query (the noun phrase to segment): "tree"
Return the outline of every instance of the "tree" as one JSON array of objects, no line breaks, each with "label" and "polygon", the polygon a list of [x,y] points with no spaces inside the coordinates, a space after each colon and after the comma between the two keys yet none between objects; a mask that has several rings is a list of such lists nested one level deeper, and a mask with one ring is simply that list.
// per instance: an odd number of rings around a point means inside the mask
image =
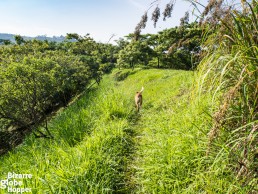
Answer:
[{"label": "tree", "polygon": [[25,42],[25,41],[23,37],[19,35],[15,35],[15,38],[14,36],[16,43],[16,44],[20,45]]},{"label": "tree", "polygon": [[9,40],[4,39],[0,39],[0,44],[9,45],[11,44],[11,41]]},{"label": "tree", "polygon": [[[16,36],[16,41],[17,45],[8,47],[0,47],[1,63],[0,80],[1,84],[0,91],[0,123],[6,130],[9,126],[13,126],[18,130],[14,130],[19,133],[33,132],[36,137],[52,137],[48,129],[47,122],[48,113],[49,114],[61,106],[66,106],[70,99],[77,94],[81,92],[93,81],[99,84],[104,73],[109,72],[113,66],[112,64],[116,60],[114,56],[117,48],[110,44],[96,43],[92,38],[87,35],[83,37],[76,34],[71,34],[67,37],[76,38],[80,41],[65,41],[61,43],[55,43],[47,41],[32,40],[24,41],[21,36]],[[38,126],[44,126],[39,129]]]},{"label": "tree", "polygon": [[[46,120],[45,110],[50,106],[51,102],[51,94],[54,90],[53,77],[53,71],[50,71],[56,66],[52,62],[45,60],[44,61],[40,60],[25,58],[22,63],[13,63],[6,68],[4,72],[1,73],[2,82],[3,84],[0,89],[1,93],[0,98],[0,117],[9,121],[10,125],[14,126],[18,126],[20,128],[30,130],[32,126],[38,126],[41,121]],[[38,127],[33,128],[40,134],[40,137],[52,137],[46,125],[45,129],[47,134],[43,133]]]},{"label": "tree", "polygon": [[144,42],[136,41],[132,40],[125,48],[119,51],[117,64],[118,64],[119,67],[131,67],[133,70],[136,64],[140,64],[147,65],[151,57],[152,50],[147,43],[148,42]]},{"label": "tree", "polygon": [[66,37],[64,37],[68,40],[72,40],[81,41],[82,39],[82,37],[76,33],[67,33]]}]

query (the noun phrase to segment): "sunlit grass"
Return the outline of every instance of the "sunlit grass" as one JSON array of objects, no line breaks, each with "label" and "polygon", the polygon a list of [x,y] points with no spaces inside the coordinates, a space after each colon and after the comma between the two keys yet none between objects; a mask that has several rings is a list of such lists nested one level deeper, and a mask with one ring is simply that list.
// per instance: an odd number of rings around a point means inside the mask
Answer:
[{"label": "sunlit grass", "polygon": [[[242,191],[240,187],[226,167],[228,163],[223,154],[218,158],[210,158],[205,156],[207,145],[207,133],[211,127],[212,95],[206,94],[197,99],[192,87],[194,82],[194,72],[167,70],[142,70],[136,69],[134,73],[130,73],[120,81],[116,81],[119,70],[115,70],[112,74],[105,76],[101,85],[87,92],[66,109],[59,112],[55,118],[49,123],[49,127],[55,139],[35,139],[33,135],[27,138],[24,143],[8,154],[1,158],[0,173],[1,180],[5,178],[8,172],[23,173],[29,173],[33,175],[32,179],[23,179],[24,187],[32,188],[33,193],[155,193],[231,193]],[[136,113],[133,100],[136,91],[140,90],[144,85],[143,100],[143,106],[139,114]]]}]

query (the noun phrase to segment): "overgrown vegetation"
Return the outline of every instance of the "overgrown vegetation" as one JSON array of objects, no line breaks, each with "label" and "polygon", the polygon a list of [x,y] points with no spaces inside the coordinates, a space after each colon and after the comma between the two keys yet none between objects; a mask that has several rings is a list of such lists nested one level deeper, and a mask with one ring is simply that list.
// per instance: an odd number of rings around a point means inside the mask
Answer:
[{"label": "overgrown vegetation", "polygon": [[[212,102],[212,95],[207,93],[197,100],[193,95],[191,88],[194,77],[194,72],[173,70],[138,70],[121,81],[114,81],[119,69],[105,77],[99,86],[93,88],[82,96],[64,111],[60,111],[54,119],[49,123],[49,129],[55,138],[51,140],[45,139],[37,139],[32,135],[26,138],[25,143],[1,158],[1,179],[5,178],[7,172],[32,173],[33,179],[23,179],[25,188],[32,188],[34,193],[86,193],[113,193],[117,192],[126,193],[197,193],[201,192],[212,193],[246,193],[255,189],[250,185],[243,187],[234,175],[234,171],[228,168],[229,160],[225,160],[222,156],[215,158],[206,156],[206,150],[208,142],[207,136],[212,119],[210,115],[214,109]],[[145,86],[143,107],[137,115],[133,103],[134,92],[140,89],[143,84]]]},{"label": "overgrown vegetation", "polygon": [[[24,181],[24,187],[33,188],[33,192],[54,193],[168,193],[256,193],[258,182],[258,136],[258,65],[258,6],[256,0],[252,0],[229,6],[223,1],[209,1],[199,19],[200,26],[196,23],[189,24],[189,12],[182,18],[180,26],[162,31],[155,35],[151,34],[140,35],[141,29],[145,28],[148,17],[147,11],[135,29],[135,33],[117,41],[117,46],[97,43],[88,36],[82,37],[77,34],[67,34],[67,41],[60,43],[33,41],[25,41],[19,36],[15,36],[17,45],[10,45],[6,41],[0,49],[1,59],[0,120],[1,128],[9,130],[0,133],[0,138],[11,138],[11,132],[17,137],[17,133],[26,136],[31,130],[35,134],[28,136],[24,144],[2,157],[0,177],[4,178],[9,171],[33,174],[33,179]],[[77,100],[48,123],[47,116],[57,107],[67,105],[70,99],[96,82],[101,85],[89,89]],[[132,100],[135,92],[144,86],[143,108],[139,114],[135,113]],[[170,17],[175,1],[169,1],[163,13],[163,19]],[[161,9],[157,6],[152,14],[151,20],[156,25],[161,15]],[[147,69],[151,67],[181,69],[194,71]],[[112,74],[106,75],[102,83],[100,81],[105,73],[110,73],[115,64],[119,69],[113,70]],[[190,2],[198,9],[199,2]],[[48,137],[51,139],[35,139],[38,137]],[[10,143],[1,141],[1,146]],[[23,141],[18,138],[15,145]],[[47,121],[43,126],[41,121]],[[7,145],[8,150],[13,146]]]},{"label": "overgrown vegetation", "polygon": [[[164,68],[191,70],[195,69],[201,59],[200,53],[201,49],[202,28],[199,27],[197,23],[190,23],[186,22],[181,26],[168,29],[162,31],[157,34],[151,34],[139,35],[137,40],[134,39],[132,34],[127,37],[130,40],[124,44],[123,44],[122,49],[119,51],[117,65],[118,67],[129,68],[133,68],[139,65],[151,67]],[[125,43],[120,40],[118,43]]]},{"label": "overgrown vegetation", "polygon": [[[201,30],[196,23],[191,24],[186,23],[180,28],[176,27],[162,31],[158,34],[151,34],[141,35],[140,41],[135,41],[132,34],[128,35],[127,40],[121,39],[117,41],[117,46],[107,44],[97,43],[87,35],[83,37],[77,34],[67,34],[66,41],[60,43],[35,40],[24,40],[22,36],[16,35],[15,38],[16,44],[10,42],[0,47],[1,72],[0,105],[0,117],[1,131],[0,135],[2,140],[0,153],[4,153],[8,150],[22,142],[22,140],[28,133],[33,132],[36,137],[54,138],[49,131],[47,122],[50,113],[67,104],[71,98],[81,92],[88,86],[95,82],[99,84],[103,74],[110,72],[115,65],[120,68],[134,68],[140,66],[147,68],[154,67],[162,68],[185,69],[194,69],[200,59],[200,46]],[[44,126],[41,130],[38,126]],[[117,79],[122,78],[120,74]]]},{"label": "overgrown vegetation", "polygon": [[[181,151],[181,146],[185,147],[184,141],[190,142],[194,140],[205,156],[205,151],[202,146],[206,143],[199,144],[195,138],[203,133],[199,132],[189,139],[190,134],[185,136],[177,136],[187,131],[192,134],[193,125],[190,120],[194,121],[202,115],[205,119],[202,108],[194,112],[188,105],[189,94],[187,91],[191,84],[192,76],[191,72],[160,70],[144,70],[129,76],[123,81],[114,81],[117,71],[105,78],[98,88],[94,88],[68,107],[65,112],[60,112],[56,118],[49,123],[49,129],[55,138],[54,140],[42,139],[38,140],[33,136],[28,137],[23,145],[3,157],[1,161],[1,178],[4,178],[9,171],[33,174],[34,178],[23,183],[25,187],[33,187],[33,192],[46,193],[46,192],[63,193],[73,192],[77,193],[90,192],[104,193],[121,192],[134,192],[151,191],[155,186],[157,191],[162,191],[157,181],[158,180],[166,184],[167,176],[170,176],[171,172],[165,172],[157,164],[164,165],[168,162],[172,165],[179,164],[172,161],[170,149],[162,149],[166,146],[177,146]],[[147,88],[144,94],[145,98],[144,107],[140,115],[136,115],[132,101],[134,93],[143,85]],[[189,114],[186,119],[184,128],[181,122],[184,114]],[[148,182],[144,181],[150,173],[153,181]],[[181,101],[175,106],[172,110],[170,104],[177,101]],[[188,170],[183,165],[177,171]],[[195,157],[197,153],[192,156],[192,152],[189,148],[189,157]],[[179,144],[167,144],[172,140]],[[171,185],[167,186],[164,190],[171,190]],[[185,85],[180,84],[183,78]],[[161,156],[163,152],[163,157],[157,157],[157,153]],[[201,139],[205,140],[205,135],[203,135]],[[180,166],[174,166],[175,170]],[[196,125],[203,123],[199,121]],[[180,143],[182,137],[184,142]],[[156,173],[152,174],[155,168]],[[159,110],[159,114],[154,113]],[[177,142],[175,137],[179,138]]]},{"label": "overgrown vegetation", "polygon": [[258,8],[256,0],[251,4],[247,2],[242,4],[241,9],[237,9],[231,10],[220,20],[221,24],[217,26],[216,32],[207,40],[208,53],[206,55],[199,68],[201,73],[202,85],[204,90],[214,91],[214,95],[220,94],[221,98],[221,102],[219,108],[213,116],[214,122],[209,134],[209,142],[207,150],[207,155],[211,157],[222,157],[226,160],[229,160],[228,168],[235,172],[235,176],[244,185],[248,185],[253,187],[257,187],[258,147],[258,138],[257,134],[258,124],[258,58],[258,43],[257,39],[258,31]]},{"label": "overgrown vegetation", "polygon": [[[114,52],[114,46],[106,44],[97,43],[88,36],[80,37],[75,34],[68,34],[67,39],[77,38],[73,42],[69,41],[59,43],[44,41],[45,42],[34,40],[30,41],[26,41],[20,36],[15,36],[17,45],[4,46],[0,47],[1,62],[0,83],[1,81],[0,94],[0,105],[1,143],[1,149],[0,153],[5,151],[16,144],[21,141],[16,142],[4,137],[9,137],[9,134],[15,134],[20,133],[20,140],[28,133],[32,131],[36,137],[53,137],[48,130],[47,121],[48,115],[56,109],[63,106],[67,105],[71,98],[82,91],[93,82],[99,83],[103,74],[108,72],[112,69],[114,61],[112,52]],[[37,127],[44,122],[44,130]]]},{"label": "overgrown vegetation", "polygon": [[[213,117],[212,126],[209,133],[209,142],[207,146],[207,157],[214,158],[222,158],[218,161],[228,160],[229,162],[227,166],[228,170],[234,171],[237,180],[245,186],[250,186],[250,190],[256,188],[258,172],[257,171],[258,141],[257,137],[258,121],[258,84],[257,80],[258,68],[258,46],[258,7],[257,0],[247,1],[234,1],[230,4],[224,0],[216,1],[210,0],[207,4],[203,5],[197,1],[189,1],[193,6],[195,11],[198,11],[200,25],[204,30],[203,39],[205,43],[201,45],[203,58],[198,68],[199,76],[199,84],[195,87],[200,87],[199,92],[213,92],[213,101],[218,97],[221,101]],[[148,16],[146,11],[135,29],[134,37],[137,41],[140,36],[141,29],[145,28]],[[157,4],[157,8],[153,9],[152,17],[154,28],[160,16],[159,1],[153,1],[152,6]],[[176,1],[171,1],[167,4],[163,13],[164,19],[171,16],[171,12]],[[181,20],[180,28],[189,20],[189,13],[185,13],[185,16]]]},{"label": "overgrown vegetation", "polygon": [[59,112],[55,119],[49,123],[49,129],[55,138],[50,140],[46,139],[37,139],[32,135],[27,138],[23,145],[1,158],[1,180],[7,176],[6,172],[20,172],[33,174],[33,179],[24,180],[24,188],[32,188],[32,193],[95,193],[109,193],[120,189],[123,185],[124,176],[123,172],[126,164],[126,155],[130,149],[130,131],[128,119],[131,114],[130,100],[126,98],[114,87],[111,79],[107,77],[100,87],[94,87],[70,106],[63,112]]}]

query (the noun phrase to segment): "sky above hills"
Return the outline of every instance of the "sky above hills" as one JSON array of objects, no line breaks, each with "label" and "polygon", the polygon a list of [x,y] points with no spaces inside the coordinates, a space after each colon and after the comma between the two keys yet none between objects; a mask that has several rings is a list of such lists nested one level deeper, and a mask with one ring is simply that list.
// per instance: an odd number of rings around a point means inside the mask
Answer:
[{"label": "sky above hills", "polygon": [[[115,34],[114,40],[133,32],[135,27],[140,20],[145,11],[149,9],[151,4],[155,0],[0,0],[0,33],[9,33],[30,36],[44,35],[53,36],[66,35],[66,33],[77,33],[81,35],[86,35],[88,32],[96,41],[107,42],[112,35]],[[190,4],[185,1],[179,0],[176,5],[173,12],[172,17],[165,22],[161,18],[157,24],[157,28],[154,28],[152,23],[148,22],[146,29],[141,32],[146,33],[154,33],[161,30],[179,25],[180,19],[187,10],[193,10]],[[161,13],[165,5],[170,0],[160,0]],[[149,12],[149,21],[151,16]]]}]

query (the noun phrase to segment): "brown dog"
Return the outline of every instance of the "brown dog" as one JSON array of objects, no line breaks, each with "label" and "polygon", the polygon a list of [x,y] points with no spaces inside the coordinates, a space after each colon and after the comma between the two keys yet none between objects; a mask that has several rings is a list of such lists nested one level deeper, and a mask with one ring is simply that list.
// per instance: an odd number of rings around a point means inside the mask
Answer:
[{"label": "brown dog", "polygon": [[140,92],[136,92],[135,98],[135,102],[137,111],[138,113],[142,105],[142,99],[143,101],[142,93],[144,89],[144,88],[143,86]]}]

